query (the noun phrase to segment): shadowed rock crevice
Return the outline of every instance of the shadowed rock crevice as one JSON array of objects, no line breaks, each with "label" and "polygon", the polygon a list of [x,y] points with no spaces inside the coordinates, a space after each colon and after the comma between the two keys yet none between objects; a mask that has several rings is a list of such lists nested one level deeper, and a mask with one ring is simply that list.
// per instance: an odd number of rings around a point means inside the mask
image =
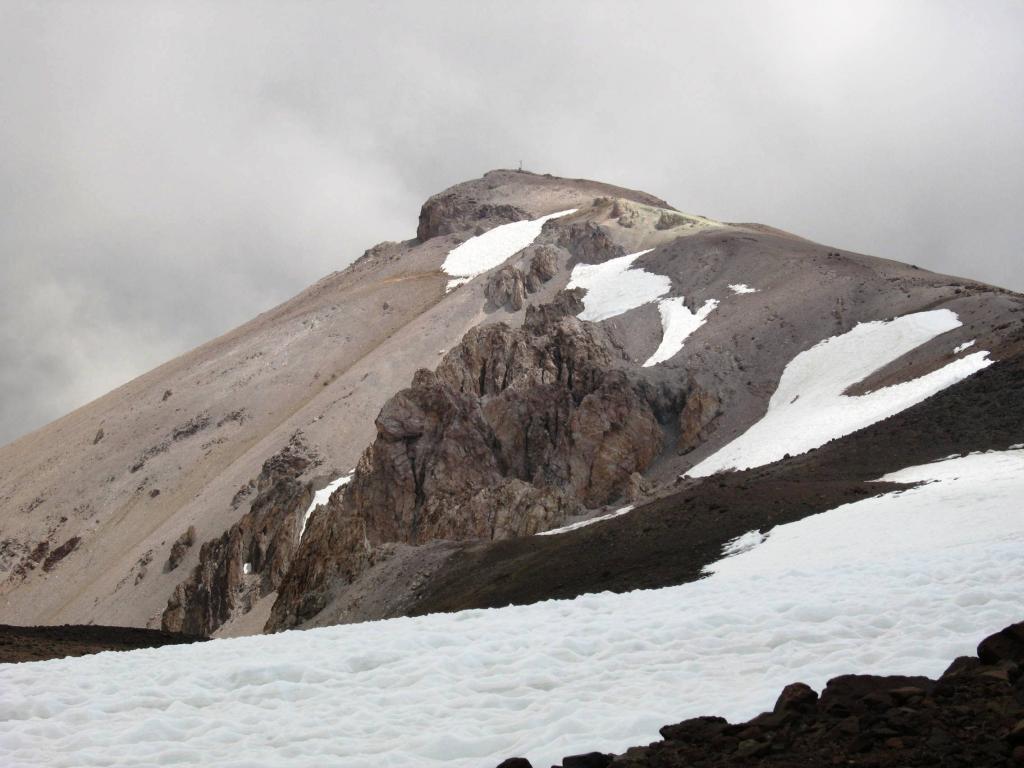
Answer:
[{"label": "shadowed rock crevice", "polygon": [[[266,461],[256,482],[256,495],[249,512],[221,536],[202,544],[198,563],[188,578],[176,587],[162,615],[161,627],[165,631],[201,635],[209,635],[234,616],[248,612],[257,600],[274,591],[282,581],[299,543],[302,517],[312,498],[309,485],[297,479],[319,460],[297,433],[285,448]],[[168,562],[177,565],[190,545],[182,546],[189,535],[188,531],[173,546]]]}]

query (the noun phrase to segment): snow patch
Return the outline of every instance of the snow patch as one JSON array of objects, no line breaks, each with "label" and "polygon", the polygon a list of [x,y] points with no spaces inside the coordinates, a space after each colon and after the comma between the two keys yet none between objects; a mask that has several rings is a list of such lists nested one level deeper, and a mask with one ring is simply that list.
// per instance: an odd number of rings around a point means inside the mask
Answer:
[{"label": "snow patch", "polygon": [[958,655],[972,654],[980,638],[1020,619],[1020,595],[1024,590],[1024,509],[1024,451],[977,455],[895,472],[887,479],[936,482],[855,502],[772,530],[765,542],[715,563],[706,579],[666,589],[585,595],[575,600],[442,614],[24,664],[0,665],[0,764],[7,766],[153,766],[174,762],[218,768],[239,765],[452,768],[496,765],[508,756],[523,755],[535,765],[558,765],[563,756],[596,750],[612,752],[657,740],[659,726],[700,715],[717,714],[739,722],[771,707],[782,686],[800,679],[819,691],[829,678],[847,673],[937,676]]},{"label": "snow patch", "polygon": [[650,249],[614,258],[599,264],[579,264],[574,267],[567,288],[582,288],[587,291],[583,299],[584,309],[578,316],[582,319],[595,322],[613,317],[655,300],[667,293],[671,288],[671,280],[666,276],[650,273],[642,269],[630,268],[635,260],[654,249]]},{"label": "snow patch", "polygon": [[543,536],[560,534],[572,531],[626,514],[634,509],[634,505],[628,505],[618,509],[613,512],[546,531],[541,532],[535,535]]},{"label": "snow patch", "polygon": [[473,279],[473,276],[467,276],[469,277],[454,278],[447,281],[445,292],[448,293],[462,285],[467,283]]},{"label": "snow patch", "polygon": [[728,542],[723,546],[722,553],[724,557],[732,556],[744,553],[767,540],[767,534],[763,534],[758,530],[752,530]]},{"label": "snow patch", "polygon": [[649,367],[670,359],[676,355],[682,348],[686,339],[704,323],[709,315],[718,305],[718,301],[710,298],[695,312],[691,312],[685,305],[683,297],[676,297],[661,300],[658,305],[663,327],[663,336],[659,347],[642,366]]},{"label": "snow patch", "polygon": [[252,562],[247,562],[243,564],[243,575],[247,575],[251,574],[252,570]]},{"label": "snow patch", "polygon": [[315,509],[327,503],[334,491],[346,485],[351,481],[354,471],[347,474],[336,479],[319,491],[315,492],[313,499],[303,516],[300,532],[300,542],[309,520]]},{"label": "snow patch", "polygon": [[947,308],[906,315],[893,320],[861,323],[847,333],[827,339],[796,356],[786,367],[764,417],[739,437],[690,470],[688,476],[699,477],[730,469],[745,469],[770,463],[790,455],[800,454],[898,413],[992,364],[987,351],[980,351],[953,361],[940,369],[916,379],[857,396],[846,396],[843,392],[894,360],[932,339],[961,325],[957,315]]},{"label": "snow patch", "polygon": [[954,348],[953,353],[955,355],[960,353],[973,346],[976,342],[976,340],[970,340],[959,345]]},{"label": "snow patch", "polygon": [[574,213],[578,209],[571,209],[540,217],[536,219],[514,222],[495,227],[460,244],[449,252],[441,268],[446,273],[456,279],[450,280],[447,287],[449,291],[474,277],[502,264],[517,252],[530,245],[539,235],[545,222]]},{"label": "snow patch", "polygon": [[740,283],[738,284],[730,284],[728,287],[736,294],[748,294],[758,292],[758,289],[749,286],[745,284]]}]

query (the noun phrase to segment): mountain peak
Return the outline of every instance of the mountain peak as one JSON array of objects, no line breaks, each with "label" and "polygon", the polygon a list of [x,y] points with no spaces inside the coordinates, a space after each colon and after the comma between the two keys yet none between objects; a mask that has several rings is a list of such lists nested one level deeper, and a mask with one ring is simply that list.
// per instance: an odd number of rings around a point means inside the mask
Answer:
[{"label": "mountain peak", "polygon": [[497,169],[489,171],[480,178],[461,182],[432,196],[422,205],[416,237],[423,242],[439,235],[469,230],[488,229],[499,224],[534,218],[556,211],[582,207],[598,197],[620,198],[650,206],[673,210],[665,201],[648,193],[585,179],[570,179],[518,170]]}]

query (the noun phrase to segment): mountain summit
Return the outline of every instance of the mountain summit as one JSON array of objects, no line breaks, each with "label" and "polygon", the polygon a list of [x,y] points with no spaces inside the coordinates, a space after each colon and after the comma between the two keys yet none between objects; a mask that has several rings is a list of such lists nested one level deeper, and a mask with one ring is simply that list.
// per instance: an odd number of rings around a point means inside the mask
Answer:
[{"label": "mountain summit", "polygon": [[99,623],[232,635],[651,587],[697,580],[729,540],[878,493],[877,478],[911,465],[976,451],[1007,448],[1021,441],[1020,409],[998,406],[1021,395],[1024,297],[1003,289],[821,245],[763,225],[727,223],[680,211],[652,195],[601,183],[501,170],[443,191],[423,203],[414,240],[382,243],[280,306],[0,450],[0,600],[5,621],[18,624]]}]

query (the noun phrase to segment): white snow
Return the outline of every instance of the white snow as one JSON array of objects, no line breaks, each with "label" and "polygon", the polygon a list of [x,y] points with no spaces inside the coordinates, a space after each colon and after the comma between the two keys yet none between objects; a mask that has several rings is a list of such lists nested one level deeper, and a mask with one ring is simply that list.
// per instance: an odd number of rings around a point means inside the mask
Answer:
[{"label": "white snow", "polygon": [[[767,538],[767,534],[762,533],[758,530],[752,530],[726,543],[723,547],[722,551],[723,557],[725,557],[741,554],[764,542]],[[714,566],[709,566],[704,569],[707,573],[714,573]]]},{"label": "white snow", "polygon": [[970,340],[959,345],[954,348],[953,353],[955,355],[960,353],[973,346],[976,342],[976,340]]},{"label": "white snow", "polygon": [[771,707],[782,686],[800,679],[819,690],[829,678],[842,673],[937,675],[958,655],[971,654],[981,638],[1020,618],[1020,595],[1024,589],[1024,450],[974,455],[896,472],[884,479],[936,482],[856,502],[773,530],[764,542],[715,563],[708,578],[676,587],[617,595],[606,593],[516,607],[445,614],[27,664],[0,665],[0,763],[6,767],[117,766],[362,766],[493,766],[510,755],[525,755],[536,765],[558,764],[562,756],[591,750],[616,751],[658,739],[658,727],[697,715],[718,714],[741,720]]},{"label": "white snow", "polygon": [[736,294],[748,294],[758,292],[758,289],[749,286],[745,284],[740,283],[738,284],[730,284],[728,287]]},{"label": "white snow", "polygon": [[337,478],[321,490],[315,492],[313,499],[303,516],[300,532],[300,542],[308,523],[308,521],[315,509],[327,503],[334,491],[348,484],[352,478],[354,471],[348,474]]},{"label": "white snow", "polygon": [[695,312],[691,312],[685,305],[683,296],[659,300],[659,310],[662,322],[663,332],[662,340],[658,348],[642,366],[649,367],[672,358],[681,350],[686,339],[704,323],[709,315],[718,305],[718,300],[709,299]]},{"label": "white snow", "polygon": [[545,222],[574,213],[578,209],[570,209],[541,217],[537,219],[514,222],[495,227],[460,244],[449,252],[441,268],[446,273],[454,278],[447,285],[448,291],[493,268],[500,265],[516,253],[531,244],[538,237]]},{"label": "white snow", "polygon": [[466,276],[468,277],[455,278],[448,280],[446,284],[446,293],[450,292],[462,285],[467,283],[472,280],[474,276]]},{"label": "white snow", "polygon": [[650,249],[614,258],[599,264],[579,264],[574,267],[567,287],[587,289],[583,299],[584,309],[579,315],[582,320],[598,321],[610,318],[655,300],[667,293],[671,288],[671,280],[666,276],[650,273],[642,269],[634,269],[630,267],[636,259],[654,249]]},{"label": "white snow", "polygon": [[827,339],[795,357],[786,367],[764,417],[736,439],[691,469],[686,475],[699,477],[730,469],[744,469],[769,463],[783,458],[785,454],[800,454],[898,413],[991,364],[986,350],[957,359],[922,377],[857,396],[843,395],[844,391],[884,366],[933,338],[961,325],[957,315],[947,308],[902,316],[893,320],[862,323],[845,334]]},{"label": "white snow", "polygon": [[251,562],[245,562],[243,565],[243,575],[247,575],[251,574],[252,570],[252,566]]},{"label": "white snow", "polygon": [[535,534],[542,536],[560,534],[579,529],[596,523],[614,518],[627,513],[634,509],[634,505],[627,505],[609,513],[546,531]]}]

